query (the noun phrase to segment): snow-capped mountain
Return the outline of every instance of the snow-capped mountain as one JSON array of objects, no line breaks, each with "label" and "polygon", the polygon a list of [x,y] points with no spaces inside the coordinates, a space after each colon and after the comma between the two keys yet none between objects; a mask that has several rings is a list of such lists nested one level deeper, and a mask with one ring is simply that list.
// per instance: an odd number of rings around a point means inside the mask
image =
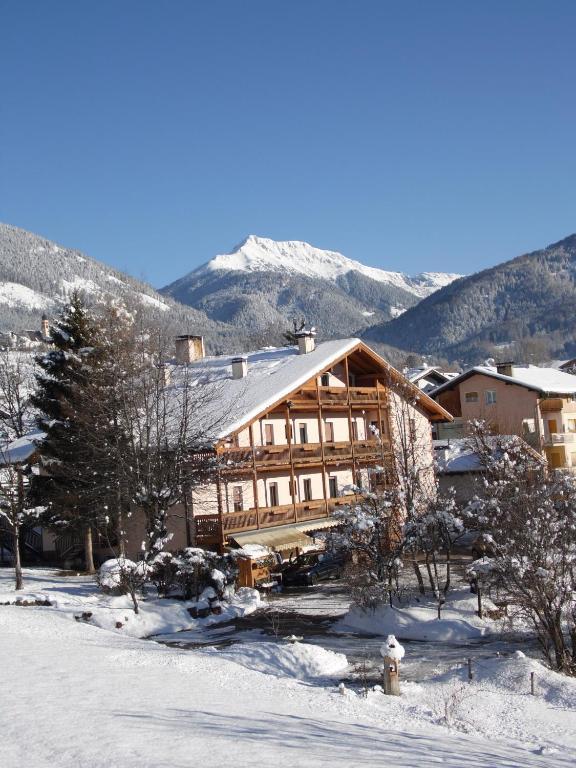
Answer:
[{"label": "snow-capped mountain", "polygon": [[457,279],[463,275],[449,273],[427,272],[410,277],[402,273],[370,267],[351,259],[336,251],[320,249],[302,241],[277,241],[267,238],[250,235],[232,251],[228,254],[218,255],[192,273],[199,276],[208,272],[230,271],[237,272],[277,272],[334,281],[350,272],[356,272],[374,281],[395,286],[422,298]]},{"label": "snow-capped mountain", "polygon": [[251,235],[229,253],[217,256],[160,291],[164,294],[203,310],[210,318],[242,327],[249,327],[262,331],[271,327],[286,327],[293,317],[303,317],[320,328],[325,336],[344,336],[358,333],[368,326],[397,317],[420,300],[456,279],[459,275],[430,272],[411,277],[401,273],[367,266],[334,251],[320,249],[301,241],[278,241]]}]

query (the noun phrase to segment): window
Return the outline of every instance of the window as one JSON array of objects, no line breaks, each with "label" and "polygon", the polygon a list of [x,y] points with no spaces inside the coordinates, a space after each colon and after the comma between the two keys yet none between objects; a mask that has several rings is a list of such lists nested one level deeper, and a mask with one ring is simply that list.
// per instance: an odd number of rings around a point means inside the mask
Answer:
[{"label": "window", "polygon": [[303,480],[303,489],[304,501],[308,501],[312,500],[312,483],[311,479],[307,478]]},{"label": "window", "polygon": [[329,498],[338,498],[338,482],[337,477],[329,477]]},{"label": "window", "polygon": [[494,390],[486,390],[484,394],[485,394],[485,404],[488,405],[495,404],[496,402],[496,391]]},{"label": "window", "polygon": [[243,491],[242,486],[233,486],[233,503],[234,511],[237,512],[243,511]]},{"label": "window", "polygon": [[307,426],[306,424],[300,424],[299,426],[299,430],[300,444],[304,444],[308,442]]},{"label": "window", "polygon": [[572,433],[576,432],[576,419],[568,419],[567,424],[567,431],[571,433]]},{"label": "window", "polygon": [[321,386],[325,387],[329,386],[330,380],[330,375],[329,373],[325,373],[321,375]]},{"label": "window", "polygon": [[274,445],[274,430],[272,424],[266,424],[264,428],[265,432],[265,445]]},{"label": "window", "polygon": [[328,420],[325,424],[325,440],[330,443],[334,442],[334,426],[333,422],[328,422]]},{"label": "window", "polygon": [[478,402],[478,392],[468,392],[466,393],[465,394],[465,402],[468,403],[474,403]]},{"label": "window", "polygon": [[269,500],[270,506],[279,506],[278,486],[277,482],[271,482],[269,485]]},{"label": "window", "polygon": [[289,490],[290,496],[294,499],[295,499],[297,492],[297,487],[296,480],[289,479]]},{"label": "window", "polygon": [[352,420],[351,424],[352,430],[352,440],[356,441],[357,439],[358,441],[358,426],[356,420]]}]

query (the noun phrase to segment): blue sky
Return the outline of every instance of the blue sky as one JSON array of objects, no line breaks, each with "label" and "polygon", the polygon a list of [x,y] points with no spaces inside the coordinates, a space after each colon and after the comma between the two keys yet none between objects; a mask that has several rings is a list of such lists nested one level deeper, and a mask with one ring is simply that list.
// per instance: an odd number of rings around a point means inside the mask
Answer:
[{"label": "blue sky", "polygon": [[46,236],[162,286],[253,233],[278,239],[300,239],[340,251],[367,264],[414,273],[424,270],[471,272],[552,242],[576,231],[576,118],[574,37],[576,2],[517,0],[447,1],[377,0],[97,0],[0,0],[0,219]]}]

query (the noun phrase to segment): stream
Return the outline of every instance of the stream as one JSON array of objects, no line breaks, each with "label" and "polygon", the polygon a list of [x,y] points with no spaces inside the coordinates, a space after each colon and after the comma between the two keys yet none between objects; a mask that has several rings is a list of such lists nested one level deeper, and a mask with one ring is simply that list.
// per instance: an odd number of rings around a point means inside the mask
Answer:
[{"label": "stream", "polygon": [[[384,640],[383,636],[342,630],[335,626],[348,609],[348,600],[342,582],[327,582],[314,587],[287,591],[266,597],[264,609],[244,617],[197,630],[187,630],[150,638],[167,645],[187,649],[210,647],[223,648],[231,645],[267,642],[285,642],[285,638],[291,635],[302,637],[304,642],[321,646],[332,651],[345,654],[350,664],[349,672],[342,678],[352,683],[361,681],[369,685],[380,684],[382,663],[380,648]],[[402,679],[418,682],[431,678],[458,664],[465,665],[470,657],[473,664],[498,655],[506,656],[520,649],[529,656],[540,657],[536,642],[523,637],[491,635],[487,637],[459,642],[408,640],[398,637],[407,650],[402,666]]]}]

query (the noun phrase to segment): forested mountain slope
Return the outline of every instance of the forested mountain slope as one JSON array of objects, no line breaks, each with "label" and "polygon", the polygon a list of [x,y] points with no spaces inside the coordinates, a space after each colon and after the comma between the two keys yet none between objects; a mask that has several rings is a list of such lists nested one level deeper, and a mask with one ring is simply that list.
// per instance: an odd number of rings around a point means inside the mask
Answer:
[{"label": "forested mountain slope", "polygon": [[201,311],[179,304],[168,297],[161,296],[150,286],[87,256],[79,251],[61,246],[42,237],[7,224],[0,223],[0,331],[19,332],[28,329],[38,329],[42,313],[53,316],[74,289],[80,290],[89,304],[112,298],[121,298],[128,305],[141,304],[160,325],[177,333],[204,333],[212,350],[228,349],[233,330],[211,320]]},{"label": "forested mountain slope", "polygon": [[454,282],[431,295],[390,323],[378,323],[364,333],[366,340],[379,341],[422,354],[442,355],[454,359],[476,362],[483,356],[506,349],[510,344],[540,341],[544,350],[552,356],[573,355],[576,347],[576,235],[571,235],[559,242]]}]

